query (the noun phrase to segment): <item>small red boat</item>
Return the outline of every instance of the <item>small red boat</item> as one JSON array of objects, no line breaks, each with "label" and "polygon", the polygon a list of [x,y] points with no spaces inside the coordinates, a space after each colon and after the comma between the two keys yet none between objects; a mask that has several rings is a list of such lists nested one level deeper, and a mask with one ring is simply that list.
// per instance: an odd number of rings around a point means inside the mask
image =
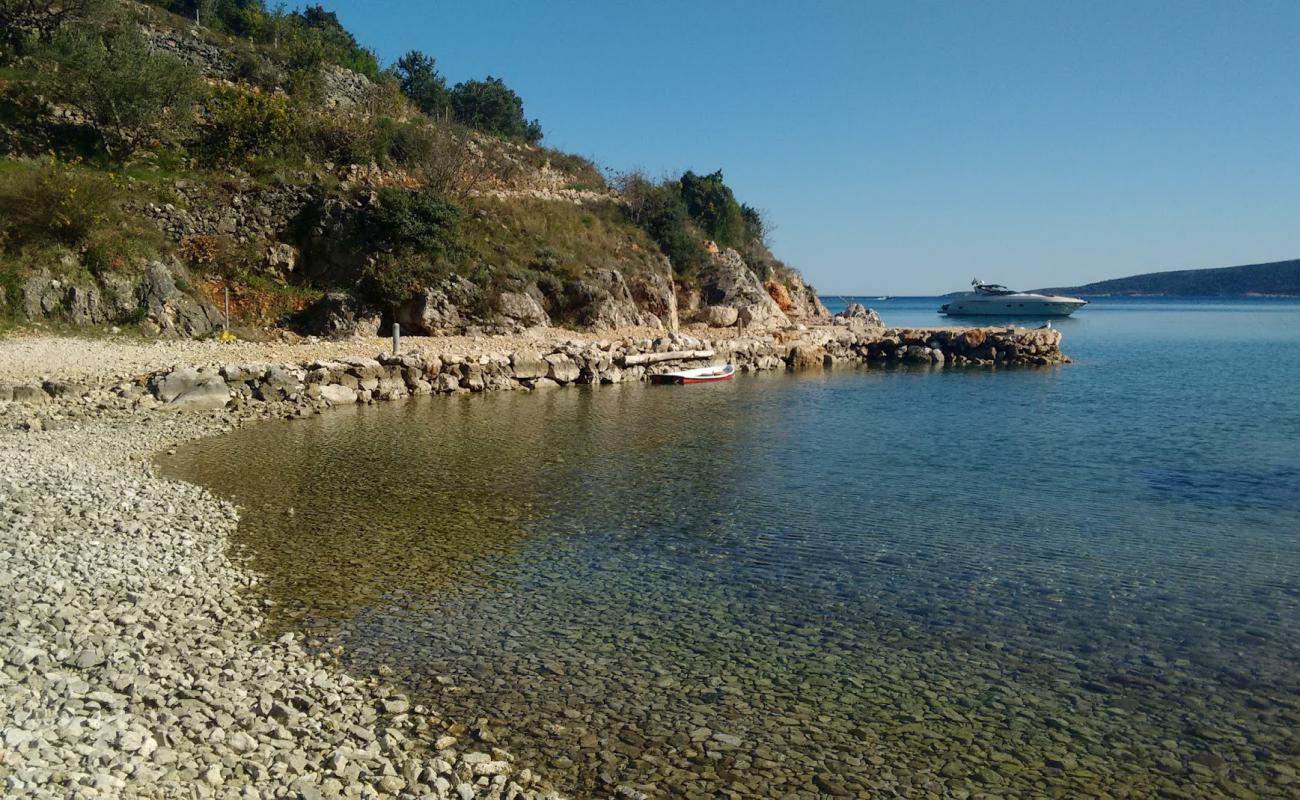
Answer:
[{"label": "small red boat", "polygon": [[650,376],[652,382],[664,384],[684,384],[723,381],[731,380],[735,372],[734,365],[728,364],[656,374]]}]

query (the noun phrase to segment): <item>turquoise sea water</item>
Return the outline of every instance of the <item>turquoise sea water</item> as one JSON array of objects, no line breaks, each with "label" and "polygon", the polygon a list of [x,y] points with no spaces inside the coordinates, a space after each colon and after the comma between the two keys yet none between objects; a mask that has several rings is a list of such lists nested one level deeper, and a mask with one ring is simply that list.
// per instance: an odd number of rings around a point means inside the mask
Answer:
[{"label": "turquoise sea water", "polygon": [[[404,685],[503,744],[573,795],[604,797],[624,785],[655,796],[1182,795],[1300,796],[1300,304],[1280,301],[1103,300],[1058,323],[1075,364],[1043,369],[846,369],[816,374],[739,376],[733,383],[692,387],[620,386],[412,401],[260,426],[196,444],[163,462],[169,473],[208,484],[245,508],[239,541],[283,609],[281,623],[345,645],[344,664],[362,673],[390,665]],[[892,325],[944,325],[936,299],[862,300]]]}]

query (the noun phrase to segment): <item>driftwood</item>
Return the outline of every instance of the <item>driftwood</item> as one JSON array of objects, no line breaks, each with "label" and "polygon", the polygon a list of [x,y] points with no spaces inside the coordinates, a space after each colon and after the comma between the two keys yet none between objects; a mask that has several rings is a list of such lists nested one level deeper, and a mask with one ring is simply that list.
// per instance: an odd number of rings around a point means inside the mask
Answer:
[{"label": "driftwood", "polygon": [[691,350],[689,351],[674,351],[658,353],[644,353],[625,356],[622,364],[627,367],[651,364],[668,361],[705,359],[715,356],[715,350]]}]

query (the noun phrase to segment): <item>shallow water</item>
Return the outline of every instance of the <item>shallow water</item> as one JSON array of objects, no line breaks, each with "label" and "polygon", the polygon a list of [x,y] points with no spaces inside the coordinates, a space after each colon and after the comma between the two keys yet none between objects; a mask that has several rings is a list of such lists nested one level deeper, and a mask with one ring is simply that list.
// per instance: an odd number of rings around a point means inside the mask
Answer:
[{"label": "shallow water", "polygon": [[[244,507],[239,539],[284,614],[279,622],[343,643],[349,667],[364,672],[385,665],[452,716],[469,720],[576,796],[608,796],[616,785],[635,785],[655,796],[848,796],[958,792],[1149,795],[1168,788],[1199,796],[1300,794],[1300,499],[1300,304],[1283,302],[1101,301],[1059,324],[1072,366],[1017,370],[839,370],[822,374],[741,376],[730,384],[684,387],[620,386],[415,400],[254,427],[192,445],[163,462],[168,473],[207,484]],[[871,302],[890,325],[944,324],[933,298]]]}]

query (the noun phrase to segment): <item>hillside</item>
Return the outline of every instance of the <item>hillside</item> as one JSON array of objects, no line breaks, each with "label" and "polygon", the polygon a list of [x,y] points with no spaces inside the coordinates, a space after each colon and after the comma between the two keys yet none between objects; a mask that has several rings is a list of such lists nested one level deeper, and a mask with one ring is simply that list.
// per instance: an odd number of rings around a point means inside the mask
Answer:
[{"label": "hillside", "polygon": [[1072,287],[1060,287],[1038,290],[1065,294],[1099,296],[1300,296],[1300,259],[1276,262],[1229,267],[1158,272],[1108,280]]},{"label": "hillside", "polygon": [[205,336],[219,331],[227,292],[237,332],[253,337],[277,326],[319,336],[382,332],[397,321],[410,333],[513,331],[532,326],[676,328],[680,324],[774,328],[827,314],[813,290],[765,246],[762,214],[736,199],[720,172],[652,180],[640,174],[609,175],[586,158],[546,148],[541,121],[525,117],[523,99],[496,77],[447,85],[432,57],[414,50],[386,68],[323,7],[271,8],[256,0],[186,0],[0,4],[0,325],[114,326],[153,335]]}]

